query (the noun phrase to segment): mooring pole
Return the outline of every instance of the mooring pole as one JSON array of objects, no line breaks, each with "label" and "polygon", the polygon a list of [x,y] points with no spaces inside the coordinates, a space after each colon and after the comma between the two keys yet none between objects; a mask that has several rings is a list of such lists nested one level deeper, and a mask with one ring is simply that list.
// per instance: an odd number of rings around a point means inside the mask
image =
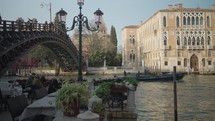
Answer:
[{"label": "mooring pole", "polygon": [[174,95],[174,121],[178,121],[177,107],[177,85],[176,80],[177,82],[176,77],[176,66],[173,66],[173,81]]}]

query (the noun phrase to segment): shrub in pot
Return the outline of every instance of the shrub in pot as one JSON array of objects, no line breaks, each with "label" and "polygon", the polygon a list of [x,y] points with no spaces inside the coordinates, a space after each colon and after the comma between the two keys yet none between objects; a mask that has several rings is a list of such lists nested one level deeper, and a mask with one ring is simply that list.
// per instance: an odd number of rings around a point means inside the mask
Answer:
[{"label": "shrub in pot", "polygon": [[57,109],[63,111],[64,115],[69,116],[75,116],[79,114],[80,112],[80,105],[87,105],[89,97],[89,92],[87,87],[87,83],[72,83],[66,82],[64,83],[63,83],[61,88],[58,91],[58,95],[56,97],[56,103]]}]

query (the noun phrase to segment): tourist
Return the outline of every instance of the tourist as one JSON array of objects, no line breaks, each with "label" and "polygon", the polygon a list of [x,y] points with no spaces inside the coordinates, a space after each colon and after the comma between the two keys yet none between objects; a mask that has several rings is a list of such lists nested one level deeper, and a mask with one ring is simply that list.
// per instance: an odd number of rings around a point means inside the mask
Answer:
[{"label": "tourist", "polygon": [[40,80],[40,76],[38,75],[37,74],[34,80],[33,79],[32,85],[35,89],[39,89],[43,87],[44,87],[42,81]]}]

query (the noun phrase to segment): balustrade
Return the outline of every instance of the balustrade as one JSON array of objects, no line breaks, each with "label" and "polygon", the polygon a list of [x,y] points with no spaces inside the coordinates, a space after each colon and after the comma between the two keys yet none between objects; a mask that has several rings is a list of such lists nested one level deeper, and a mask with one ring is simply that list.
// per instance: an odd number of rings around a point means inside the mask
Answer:
[{"label": "balustrade", "polygon": [[65,35],[66,37],[66,30],[63,30],[58,27],[55,27],[53,23],[34,23],[27,21],[29,22],[24,22],[18,21],[20,22],[15,21],[1,20],[0,23],[0,32],[3,31],[5,32],[10,31],[19,31],[17,32],[26,31],[41,31],[54,32],[61,35]]}]

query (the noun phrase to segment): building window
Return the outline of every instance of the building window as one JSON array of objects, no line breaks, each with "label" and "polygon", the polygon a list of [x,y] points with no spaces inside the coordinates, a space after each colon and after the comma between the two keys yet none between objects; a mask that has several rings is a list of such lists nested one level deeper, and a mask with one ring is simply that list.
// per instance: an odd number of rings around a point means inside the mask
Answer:
[{"label": "building window", "polygon": [[184,67],[187,67],[187,58],[185,58],[184,61]]},{"label": "building window", "polygon": [[202,36],[201,41],[201,45],[204,45],[204,38]]},{"label": "building window", "polygon": [[176,20],[176,26],[179,27],[180,26],[179,23],[179,17],[177,15]]},{"label": "building window", "polygon": [[168,66],[168,62],[166,60],[164,63],[165,66]]},{"label": "building window", "polygon": [[189,36],[188,41],[188,45],[191,45],[191,38]]},{"label": "building window", "polygon": [[205,67],[205,59],[203,57],[202,62],[202,66]]},{"label": "building window", "polygon": [[188,15],[187,21],[187,25],[190,25],[190,17]]},{"label": "building window", "polygon": [[199,25],[199,17],[197,15],[196,20],[196,25]]},{"label": "building window", "polygon": [[208,65],[211,65],[211,61],[208,61]]},{"label": "building window", "polygon": [[164,55],[164,57],[167,57],[167,52],[165,50]]},{"label": "building window", "polygon": [[197,41],[197,45],[200,45],[200,40],[198,36]]},{"label": "building window", "polygon": [[184,15],[183,20],[183,25],[186,25],[186,17]]},{"label": "building window", "polygon": [[195,23],[195,19],[196,18],[192,17],[192,25],[196,24]]},{"label": "building window", "polygon": [[200,25],[203,25],[203,17],[201,17],[200,20]]},{"label": "building window", "polygon": [[211,43],[211,40],[209,35],[208,37],[208,45],[212,44]]},{"label": "building window", "polygon": [[[193,36],[192,41],[192,45],[195,45],[195,38]],[[199,38],[198,36],[197,41]]]},{"label": "building window", "polygon": [[187,45],[187,39],[188,38],[184,37],[184,45]]},{"label": "building window", "polygon": [[129,41],[130,39],[130,44],[134,46],[135,45],[135,41],[134,34],[132,37],[130,34],[130,38]]},{"label": "building window", "polygon": [[180,45],[180,38],[181,37],[177,36],[177,45]]},{"label": "building window", "polygon": [[210,50],[208,50],[208,57],[212,57],[210,56],[212,55]]},{"label": "building window", "polygon": [[210,27],[210,19],[208,15],[207,18],[207,26]]},{"label": "building window", "polygon": [[181,61],[179,61],[177,63],[179,67],[181,65]]},{"label": "building window", "polygon": [[167,37],[165,35],[164,40],[164,46],[167,46]]},{"label": "building window", "polygon": [[178,57],[181,57],[181,53],[182,52],[178,51]]},{"label": "building window", "polygon": [[135,62],[135,54],[134,53],[130,53],[130,62]]},{"label": "building window", "polygon": [[166,17],[164,15],[163,20],[163,26],[166,27]]}]

